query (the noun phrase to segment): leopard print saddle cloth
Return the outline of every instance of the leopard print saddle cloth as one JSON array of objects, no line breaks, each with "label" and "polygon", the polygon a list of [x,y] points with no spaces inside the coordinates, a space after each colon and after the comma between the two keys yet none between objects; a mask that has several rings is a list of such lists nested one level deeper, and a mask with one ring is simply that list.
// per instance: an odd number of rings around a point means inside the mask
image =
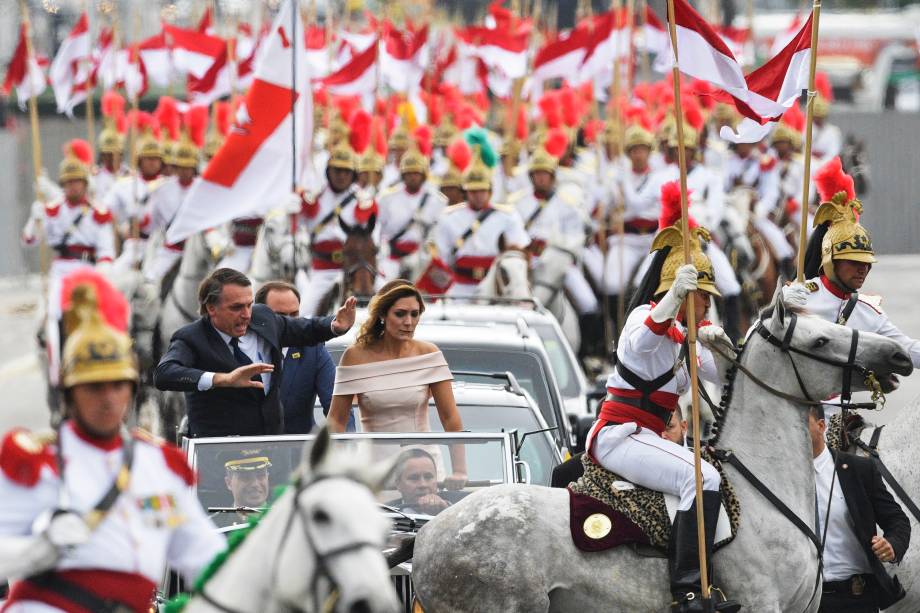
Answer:
[{"label": "leopard print saddle cloth", "polygon": [[[644,545],[666,552],[672,522],[670,518],[665,497],[662,493],[633,484],[596,463],[585,453],[581,458],[585,473],[578,480],[569,484],[570,502],[570,529],[575,546],[584,551],[603,551],[623,544]],[[714,466],[722,475],[721,488],[723,505],[731,532],[716,542],[715,548],[723,547],[734,539],[740,522],[740,505],[736,494],[719,462],[704,450],[703,458]]]}]

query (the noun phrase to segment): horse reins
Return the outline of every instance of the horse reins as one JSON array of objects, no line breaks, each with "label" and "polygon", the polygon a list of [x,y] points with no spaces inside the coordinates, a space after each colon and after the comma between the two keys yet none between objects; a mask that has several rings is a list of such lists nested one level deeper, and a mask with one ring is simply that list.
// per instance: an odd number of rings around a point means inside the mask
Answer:
[{"label": "horse reins", "polygon": [[[300,520],[309,549],[313,551],[316,564],[310,589],[314,599],[314,612],[332,612],[337,596],[338,585],[329,569],[329,562],[341,555],[368,548],[379,551],[379,544],[366,541],[357,541],[333,548],[327,551],[319,551],[315,545],[316,541],[310,530],[310,525],[304,509],[300,506],[300,496],[310,487],[330,477],[321,476],[304,483],[299,475],[292,484],[295,488],[291,511],[287,518],[284,529],[281,533],[281,539],[276,548],[277,554],[272,563],[272,570],[270,574],[270,586],[276,583],[278,563],[288,542],[286,538],[296,518]],[[246,613],[222,604],[206,593],[204,585],[198,593],[208,604],[224,613]],[[330,595],[321,603],[318,583],[322,578],[330,583]],[[296,603],[281,602],[293,611],[304,611],[302,607]]]}]

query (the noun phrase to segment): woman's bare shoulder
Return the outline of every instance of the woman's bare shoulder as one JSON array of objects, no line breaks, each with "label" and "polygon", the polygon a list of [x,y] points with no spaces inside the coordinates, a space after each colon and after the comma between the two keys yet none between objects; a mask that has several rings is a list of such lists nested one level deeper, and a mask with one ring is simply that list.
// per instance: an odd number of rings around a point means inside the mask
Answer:
[{"label": "woman's bare shoulder", "polygon": [[369,361],[369,355],[367,349],[358,345],[350,345],[342,355],[339,366],[350,366],[363,364]]},{"label": "woman's bare shoulder", "polygon": [[414,340],[417,355],[424,355],[437,352],[439,351],[439,348],[433,343],[426,341],[418,340]]}]

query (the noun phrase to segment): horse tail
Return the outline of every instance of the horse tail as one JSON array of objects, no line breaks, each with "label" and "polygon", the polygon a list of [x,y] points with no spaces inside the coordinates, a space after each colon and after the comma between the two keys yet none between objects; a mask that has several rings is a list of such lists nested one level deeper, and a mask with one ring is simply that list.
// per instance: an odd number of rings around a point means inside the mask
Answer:
[{"label": "horse tail", "polygon": [[388,568],[392,569],[402,563],[412,559],[414,552],[414,547],[416,536],[414,535],[403,540],[398,547],[384,556],[387,562]]}]

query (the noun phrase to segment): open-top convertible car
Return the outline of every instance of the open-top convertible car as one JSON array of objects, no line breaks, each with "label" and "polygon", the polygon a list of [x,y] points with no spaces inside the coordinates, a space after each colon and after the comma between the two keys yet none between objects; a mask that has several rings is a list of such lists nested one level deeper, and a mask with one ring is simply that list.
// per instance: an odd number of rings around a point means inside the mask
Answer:
[{"label": "open-top convertible car", "polygon": [[[381,510],[393,520],[393,538],[389,548],[396,548],[402,538],[415,533],[428,519],[477,490],[505,483],[531,483],[535,472],[529,461],[542,462],[536,451],[529,451],[538,440],[545,445],[546,431],[526,432],[511,431],[502,433],[353,433],[332,435],[333,451],[363,458],[370,463],[393,462],[394,468],[386,485],[377,495]],[[286,484],[301,461],[304,445],[312,444],[313,435],[197,438],[184,441],[189,462],[200,475],[194,491],[222,533],[228,534],[245,526],[249,517],[270,507],[273,492],[277,486]],[[394,583],[407,607],[411,606],[410,561],[392,569]],[[160,592],[164,600],[182,590],[183,586],[175,573],[168,573]],[[465,465],[466,479],[463,483],[450,482]],[[553,453],[549,465],[539,469],[551,471],[561,458]]]}]

